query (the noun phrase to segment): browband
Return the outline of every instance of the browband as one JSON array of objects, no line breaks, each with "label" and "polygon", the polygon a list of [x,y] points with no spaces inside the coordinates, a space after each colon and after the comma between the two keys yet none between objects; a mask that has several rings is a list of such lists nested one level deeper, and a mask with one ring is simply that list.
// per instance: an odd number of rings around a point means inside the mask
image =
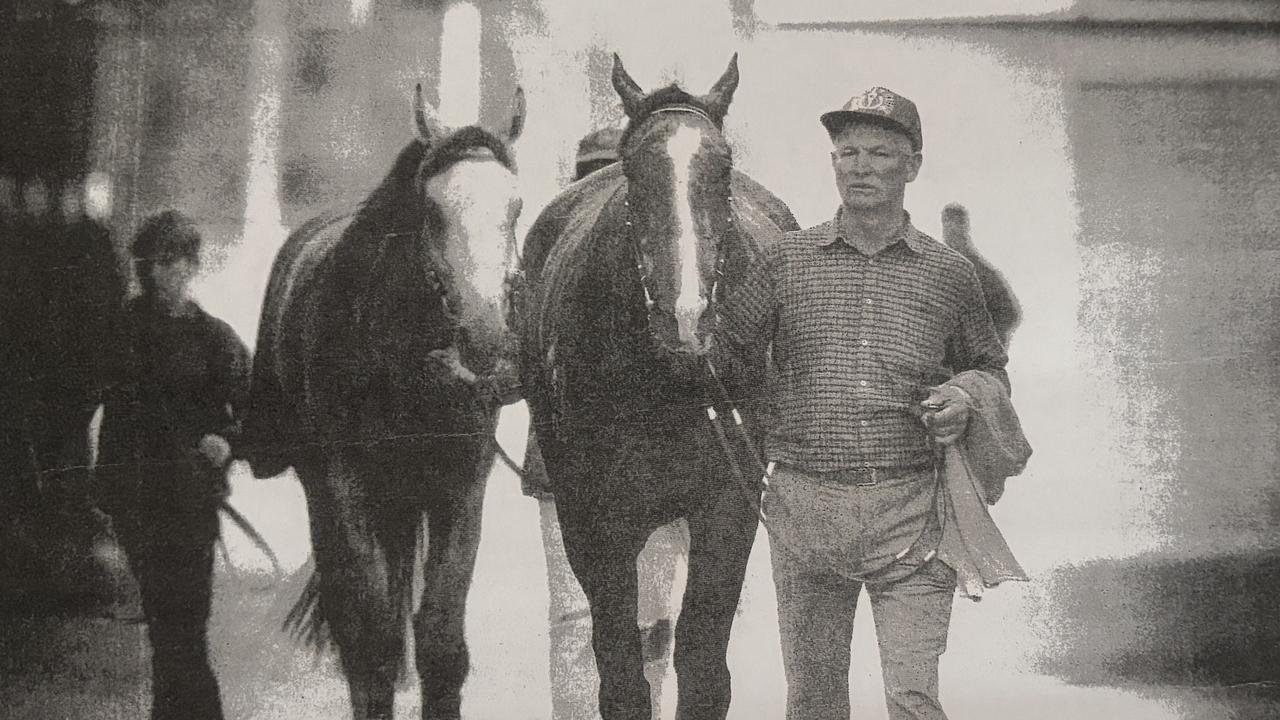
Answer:
[{"label": "browband", "polygon": [[654,115],[666,112],[689,113],[702,117],[714,125],[715,121],[706,112],[695,106],[689,105],[670,105],[656,109],[649,114]]}]

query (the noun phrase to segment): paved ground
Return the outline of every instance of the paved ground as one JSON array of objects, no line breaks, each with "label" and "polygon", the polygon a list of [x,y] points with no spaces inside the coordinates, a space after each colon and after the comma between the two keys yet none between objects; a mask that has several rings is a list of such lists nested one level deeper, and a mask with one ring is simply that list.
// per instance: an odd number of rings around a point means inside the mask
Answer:
[{"label": "paved ground", "polygon": [[[277,630],[281,619],[305,578],[306,529],[300,490],[291,476],[260,482],[238,473],[234,480],[234,497],[280,551],[291,576],[271,579],[263,562],[233,530],[228,533],[229,562],[220,562],[212,634],[228,717],[255,720],[346,717],[345,685],[327,658],[315,658]],[[1276,716],[1275,690],[1257,687],[1228,689],[1074,687],[1027,671],[1030,657],[1051,642],[1028,628],[1037,592],[1034,584],[998,588],[978,604],[958,600],[950,651],[943,661],[943,692],[952,720],[1037,717],[1046,720],[1133,720],[1263,718]],[[490,478],[483,539],[468,617],[474,664],[463,710],[473,720],[543,719],[550,717],[547,653],[545,573],[535,503],[520,495],[516,479],[503,467]],[[124,619],[64,618],[36,620],[5,619],[0,637],[0,718],[114,720],[144,716],[148,702],[144,626]],[[784,692],[766,537],[760,533],[730,651],[735,696],[731,719],[782,718]],[[870,618],[864,603],[855,638],[855,718],[885,718]],[[416,714],[416,689],[406,685],[399,704],[403,718]],[[519,406],[500,435],[518,438]]]}]

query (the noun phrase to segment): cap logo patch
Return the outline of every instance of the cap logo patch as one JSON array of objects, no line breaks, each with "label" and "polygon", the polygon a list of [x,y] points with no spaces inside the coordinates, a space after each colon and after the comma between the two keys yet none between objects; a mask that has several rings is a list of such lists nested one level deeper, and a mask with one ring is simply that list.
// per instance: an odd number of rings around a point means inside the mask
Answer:
[{"label": "cap logo patch", "polygon": [[897,98],[892,92],[882,87],[874,87],[861,95],[854,103],[856,109],[864,110],[888,115],[892,113]]}]

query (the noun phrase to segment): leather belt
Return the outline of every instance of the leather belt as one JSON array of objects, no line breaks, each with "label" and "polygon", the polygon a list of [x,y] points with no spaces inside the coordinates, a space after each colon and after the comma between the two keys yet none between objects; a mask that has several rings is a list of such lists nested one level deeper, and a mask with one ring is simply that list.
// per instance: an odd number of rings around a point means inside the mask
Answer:
[{"label": "leather belt", "polygon": [[863,487],[875,486],[881,481],[899,478],[909,474],[931,471],[934,467],[933,463],[922,463],[916,465],[896,466],[883,468],[871,467],[842,469],[831,473],[832,479],[841,484]]}]

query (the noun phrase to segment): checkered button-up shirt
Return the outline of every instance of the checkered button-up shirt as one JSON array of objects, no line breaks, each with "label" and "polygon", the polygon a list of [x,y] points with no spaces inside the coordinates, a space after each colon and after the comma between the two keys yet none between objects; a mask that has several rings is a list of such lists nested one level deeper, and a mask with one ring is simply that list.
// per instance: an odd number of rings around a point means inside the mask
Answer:
[{"label": "checkered button-up shirt", "polygon": [[994,330],[973,266],[961,255],[912,227],[908,217],[897,240],[869,257],[842,238],[839,213],[834,220],[808,229],[789,233],[769,247],[738,287],[729,289],[721,309],[720,340],[712,360],[732,367],[731,357],[758,343],[772,343],[776,365],[767,448],[768,459],[794,464],[813,472],[872,467],[881,469],[930,463],[933,452],[918,409],[927,387],[945,382],[954,372],[973,369],[990,372],[1007,384],[1006,353]]}]

